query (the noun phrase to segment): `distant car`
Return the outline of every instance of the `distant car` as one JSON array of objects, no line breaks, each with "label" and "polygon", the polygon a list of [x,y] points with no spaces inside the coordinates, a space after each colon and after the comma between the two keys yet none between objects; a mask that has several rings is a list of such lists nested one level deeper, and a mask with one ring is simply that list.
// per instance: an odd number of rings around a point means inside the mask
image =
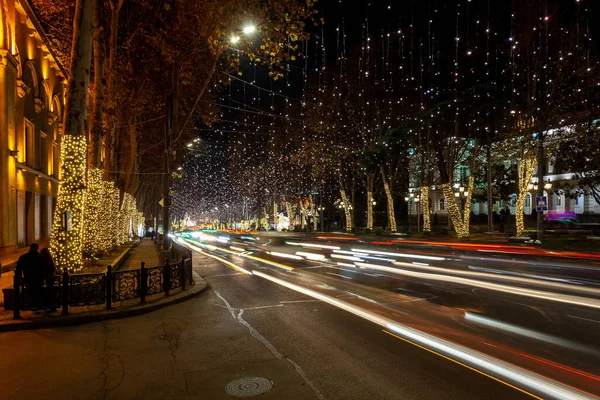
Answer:
[{"label": "distant car", "polygon": [[549,222],[558,222],[568,224],[575,223],[579,222],[578,218],[575,212],[571,211],[550,211],[544,216],[544,221]]}]

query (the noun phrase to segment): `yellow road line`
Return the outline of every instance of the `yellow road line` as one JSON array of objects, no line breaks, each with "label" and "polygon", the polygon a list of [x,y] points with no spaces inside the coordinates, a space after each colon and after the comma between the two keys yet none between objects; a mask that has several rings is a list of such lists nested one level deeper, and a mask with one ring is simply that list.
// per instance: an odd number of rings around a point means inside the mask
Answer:
[{"label": "yellow road line", "polygon": [[434,354],[457,364],[480,374],[503,384],[532,397],[539,400],[543,400],[543,398],[537,396],[527,391],[495,377],[477,369],[435,351],[427,348],[395,334],[388,331],[384,329],[383,332],[394,337]]}]

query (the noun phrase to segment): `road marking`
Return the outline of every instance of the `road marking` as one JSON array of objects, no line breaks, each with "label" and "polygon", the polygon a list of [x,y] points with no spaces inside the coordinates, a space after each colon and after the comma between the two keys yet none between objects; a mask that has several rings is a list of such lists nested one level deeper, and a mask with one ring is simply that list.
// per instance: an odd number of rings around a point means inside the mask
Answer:
[{"label": "road marking", "polygon": [[427,348],[411,341],[394,334],[384,329],[383,332],[389,335],[420,348],[445,359],[455,363],[461,366],[494,380],[514,389],[530,396],[536,399],[542,400],[544,399],[533,394],[511,384],[477,369],[465,364],[458,361],[454,359]]}]

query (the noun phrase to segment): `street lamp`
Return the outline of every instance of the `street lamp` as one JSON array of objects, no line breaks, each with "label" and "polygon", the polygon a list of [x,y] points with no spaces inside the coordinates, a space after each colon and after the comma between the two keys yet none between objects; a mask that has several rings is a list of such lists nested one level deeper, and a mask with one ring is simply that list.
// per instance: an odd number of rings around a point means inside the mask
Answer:
[{"label": "street lamp", "polygon": [[[250,24],[245,26],[242,29],[242,33],[245,35],[250,35],[254,33],[257,29],[255,25]],[[236,44],[240,42],[241,38],[238,34],[233,34],[230,38],[230,43],[235,45]]]},{"label": "street lamp", "polygon": [[256,26],[252,25],[248,25],[244,27],[242,31],[245,34],[250,34],[255,32],[256,30]]},{"label": "street lamp", "polygon": [[325,207],[322,206],[322,205],[317,208],[318,212],[319,210],[319,214],[321,221],[321,232],[324,232],[324,213]]}]

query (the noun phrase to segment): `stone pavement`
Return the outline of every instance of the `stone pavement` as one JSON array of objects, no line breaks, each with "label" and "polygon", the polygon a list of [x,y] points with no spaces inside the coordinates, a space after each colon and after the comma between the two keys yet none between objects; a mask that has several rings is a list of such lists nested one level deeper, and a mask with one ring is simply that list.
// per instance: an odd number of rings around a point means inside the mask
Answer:
[{"label": "stone pavement", "polygon": [[149,238],[141,238],[139,244],[131,250],[122,265],[118,270],[122,270],[139,269],[141,266],[141,262],[145,262],[145,267],[153,267],[159,265],[159,261],[158,254],[155,248],[154,242]]}]

